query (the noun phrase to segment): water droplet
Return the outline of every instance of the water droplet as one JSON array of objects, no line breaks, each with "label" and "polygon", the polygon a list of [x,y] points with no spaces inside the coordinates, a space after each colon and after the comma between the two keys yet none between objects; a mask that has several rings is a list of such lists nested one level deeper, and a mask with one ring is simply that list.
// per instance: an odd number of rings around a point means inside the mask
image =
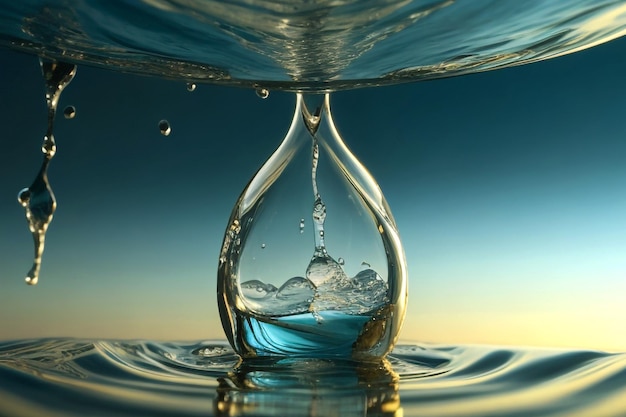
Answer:
[{"label": "water droplet", "polygon": [[266,244],[264,243],[263,244],[262,242],[261,247],[263,250],[266,246]]},{"label": "water droplet", "polygon": [[257,96],[263,99],[267,99],[268,98],[270,93],[268,89],[264,88],[257,88],[255,91]]},{"label": "water droplet", "polygon": [[168,121],[164,119],[158,122],[160,123],[158,124],[160,131],[162,135],[167,136],[171,133],[171,127]]},{"label": "water droplet", "polygon": [[68,119],[73,119],[76,115],[76,110],[74,106],[71,105],[66,107],[65,108],[63,112],[65,118]]},{"label": "water droplet", "polygon": [[187,82],[186,87],[189,92],[194,92],[197,86],[195,83],[188,83]]},{"label": "water droplet", "polygon": [[26,278],[25,276],[25,282],[29,285],[36,285],[38,282],[38,277],[34,276],[36,277],[27,276]]},{"label": "water droplet", "polygon": [[[241,221],[241,246],[235,244],[229,228],[225,233],[221,256],[228,261],[221,261],[218,273],[218,302],[222,319],[231,340],[242,341],[232,346],[244,356],[289,355],[362,355],[366,357],[383,356],[393,343],[403,314],[403,270],[384,269],[382,278],[374,269],[359,268],[358,259],[371,259],[379,268],[401,259],[401,245],[383,240],[386,254],[377,249],[349,243],[354,239],[382,239],[376,228],[382,222],[387,233],[386,213],[359,200],[362,191],[369,197],[368,187],[362,186],[373,181],[348,151],[332,125],[327,100],[320,103],[319,96],[310,100],[313,113],[302,107],[302,96],[298,96],[298,103],[290,132],[268,163],[261,168],[242,194],[231,218]],[[365,223],[349,230],[336,223],[325,224],[325,219],[341,219],[352,206],[343,207],[338,195],[356,196],[353,202],[369,212],[372,216],[363,216]],[[296,221],[302,234],[305,226],[313,228],[306,235],[313,235],[315,246],[305,271],[292,256],[301,256],[312,243],[294,233]],[[276,171],[275,167],[284,165],[309,184],[296,182]],[[300,202],[310,207],[303,212],[300,204],[291,204],[294,198],[293,185],[304,195]],[[333,258],[325,246],[325,239],[330,239],[330,249],[349,258]],[[272,253],[259,254],[258,249],[266,247],[266,240],[272,241]],[[264,210],[252,209],[252,201],[264,203]],[[360,272],[354,277],[349,266],[355,263]],[[267,191],[274,185],[278,186],[271,192],[284,194],[282,199]],[[244,275],[253,280],[240,284]],[[276,244],[290,252],[276,251]],[[337,174],[333,169],[341,172],[339,180],[331,176]],[[340,170],[357,167],[353,173]],[[348,178],[349,182],[342,182],[342,174]],[[399,290],[391,291],[399,281]],[[292,158],[294,148],[299,158]],[[352,229],[358,229],[358,234],[352,235]],[[254,248],[247,251],[243,248],[250,245]],[[293,255],[288,247],[294,244]],[[340,236],[344,230],[348,236]],[[388,256],[386,265],[384,255]]]}]

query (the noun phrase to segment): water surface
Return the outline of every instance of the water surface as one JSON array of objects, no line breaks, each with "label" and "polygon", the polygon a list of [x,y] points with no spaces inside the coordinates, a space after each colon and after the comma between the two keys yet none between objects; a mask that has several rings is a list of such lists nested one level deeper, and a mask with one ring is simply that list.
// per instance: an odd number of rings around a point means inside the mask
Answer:
[{"label": "water surface", "polygon": [[622,0],[528,0],[521,2],[494,0],[353,0],[308,2],[288,0],[273,2],[258,0],[227,2],[212,0],[168,0],[68,1],[23,0],[4,4],[0,9],[0,44],[46,57],[137,73],[193,81],[295,90],[333,90],[445,77],[500,68],[543,60],[584,49],[622,36],[626,29],[626,2]]},{"label": "water surface", "polygon": [[453,416],[626,416],[626,355],[596,351],[518,348],[487,346],[454,346],[403,344],[396,347],[387,360],[379,363],[358,363],[350,361],[271,359],[242,363],[224,341],[212,341],[188,343],[63,339],[9,341],[0,343],[0,416],[260,416]]}]

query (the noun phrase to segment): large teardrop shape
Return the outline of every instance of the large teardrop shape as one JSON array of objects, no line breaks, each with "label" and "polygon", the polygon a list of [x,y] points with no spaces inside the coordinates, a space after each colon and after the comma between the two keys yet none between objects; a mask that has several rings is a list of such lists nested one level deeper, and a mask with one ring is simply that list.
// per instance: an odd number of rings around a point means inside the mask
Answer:
[{"label": "large teardrop shape", "polygon": [[329,95],[297,95],[296,108],[289,131],[281,144],[246,186],[234,208],[227,226],[219,261],[218,276],[218,303],[223,326],[230,343],[238,354],[244,358],[271,356],[346,358],[373,360],[382,358],[393,348],[404,318],[407,296],[406,260],[394,219],[378,185],[369,173],[347,148],[334,125],[330,111]]}]

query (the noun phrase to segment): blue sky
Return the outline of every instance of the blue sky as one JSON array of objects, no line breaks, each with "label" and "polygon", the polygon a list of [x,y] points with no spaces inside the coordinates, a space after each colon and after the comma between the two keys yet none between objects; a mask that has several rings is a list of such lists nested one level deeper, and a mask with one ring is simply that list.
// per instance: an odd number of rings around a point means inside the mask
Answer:
[{"label": "blue sky", "polygon": [[[576,54],[531,65],[449,79],[335,93],[331,99],[335,121],[348,146],[377,179],[391,207],[404,242],[410,278],[409,309],[401,340],[449,343],[479,343],[578,347],[625,350],[626,288],[626,120],[622,114],[626,106],[626,63],[622,58],[626,40],[618,40]],[[250,177],[278,145],[288,128],[295,100],[292,94],[273,92],[263,101],[250,90],[202,85],[190,94],[183,83],[126,75],[82,66],[61,98],[59,107],[76,105],[76,119],[57,118],[55,134],[59,148],[48,173],[59,205],[49,233],[40,284],[28,288],[22,280],[31,263],[32,241],[15,195],[32,181],[41,159],[39,148],[46,121],[43,85],[36,57],[1,50],[2,91],[0,177],[0,339],[71,336],[96,338],[223,339],[215,298],[217,260],[223,233],[233,204]],[[159,134],[158,121],[168,118],[173,130],[168,138]]]}]

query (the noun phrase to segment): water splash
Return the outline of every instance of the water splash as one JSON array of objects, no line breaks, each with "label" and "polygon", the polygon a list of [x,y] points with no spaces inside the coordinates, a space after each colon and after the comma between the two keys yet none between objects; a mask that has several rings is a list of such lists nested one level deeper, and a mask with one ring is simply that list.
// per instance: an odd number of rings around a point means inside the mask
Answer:
[{"label": "water splash", "polygon": [[22,189],[18,194],[18,201],[24,208],[27,221],[34,240],[34,259],[33,264],[25,279],[27,284],[34,285],[38,283],[45,242],[45,235],[57,205],[54,195],[49,183],[47,174],[49,163],[56,153],[57,147],[53,133],[55,117],[59,98],[63,90],[71,81],[75,75],[77,69],[76,65],[67,63],[40,59],[40,65],[46,84],[46,100],[48,111],[48,118],[47,131],[41,148],[44,155],[43,161],[40,169],[32,184],[27,188]]}]

